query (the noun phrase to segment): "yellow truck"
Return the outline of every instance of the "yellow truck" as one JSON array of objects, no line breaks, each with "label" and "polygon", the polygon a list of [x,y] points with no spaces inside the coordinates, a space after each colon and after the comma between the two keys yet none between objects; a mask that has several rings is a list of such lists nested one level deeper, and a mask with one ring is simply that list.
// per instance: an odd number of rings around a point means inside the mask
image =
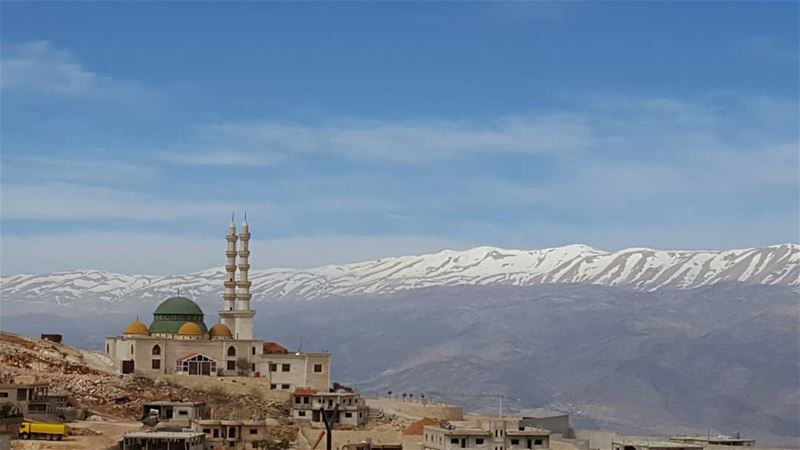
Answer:
[{"label": "yellow truck", "polygon": [[19,438],[24,439],[61,440],[68,435],[68,428],[65,424],[57,423],[49,423],[29,421],[25,420],[20,426],[19,431]]}]

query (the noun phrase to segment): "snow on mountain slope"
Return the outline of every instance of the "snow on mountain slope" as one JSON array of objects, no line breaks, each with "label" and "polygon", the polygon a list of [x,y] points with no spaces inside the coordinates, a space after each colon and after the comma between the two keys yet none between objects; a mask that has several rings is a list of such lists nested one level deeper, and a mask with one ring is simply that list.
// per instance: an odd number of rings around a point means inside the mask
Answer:
[{"label": "snow on mountain slope", "polygon": [[[309,269],[276,269],[250,271],[255,301],[288,298],[310,299],[336,295],[381,294],[432,286],[505,284],[518,286],[557,283],[584,283],[611,286],[627,286],[640,290],[650,291],[666,288],[689,289],[727,281],[800,287],[800,244],[781,244],[767,247],[721,251],[663,251],[639,248],[608,252],[581,245],[574,245],[530,251],[480,247],[464,251],[447,250],[427,255],[394,257],[352,264],[327,266]],[[84,299],[99,300],[111,303],[142,299],[159,299],[175,294],[178,288],[187,296],[202,297],[221,296],[224,268],[216,268],[184,275],[166,276],[126,275],[93,270],[34,275],[14,275],[0,278],[2,300],[68,304]]]}]

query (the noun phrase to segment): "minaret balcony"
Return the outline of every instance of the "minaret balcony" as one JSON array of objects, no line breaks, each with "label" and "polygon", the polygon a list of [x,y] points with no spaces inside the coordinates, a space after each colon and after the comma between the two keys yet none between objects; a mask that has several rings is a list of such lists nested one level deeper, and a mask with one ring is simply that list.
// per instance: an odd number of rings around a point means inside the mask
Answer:
[{"label": "minaret balcony", "polygon": [[226,251],[226,253],[225,253],[228,258],[232,258],[236,257],[238,252],[235,250],[229,250],[231,251]]}]

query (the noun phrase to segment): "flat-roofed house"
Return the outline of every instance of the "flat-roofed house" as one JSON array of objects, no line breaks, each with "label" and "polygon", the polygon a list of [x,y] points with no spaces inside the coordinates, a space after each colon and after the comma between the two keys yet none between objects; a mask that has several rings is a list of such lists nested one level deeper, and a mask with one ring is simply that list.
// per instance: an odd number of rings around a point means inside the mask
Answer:
[{"label": "flat-roofed house", "polygon": [[259,444],[263,442],[267,439],[267,432],[268,426],[266,421],[262,420],[239,420],[233,419],[225,420],[204,419],[191,421],[191,429],[196,432],[200,432],[205,434],[209,448],[214,449],[247,450],[256,448],[255,444]]},{"label": "flat-roofed house", "polygon": [[519,420],[509,419],[499,419],[495,420],[470,422],[449,422],[436,426],[424,426],[422,445],[423,450],[454,450],[459,449],[496,450],[549,449],[550,431],[521,424]]},{"label": "flat-roofed house", "polygon": [[743,439],[738,436],[729,436],[722,435],[718,436],[674,436],[669,439],[673,442],[695,444],[701,445],[707,450],[722,450],[723,447],[754,447],[756,441],[752,439]]},{"label": "flat-roofed house", "polygon": [[153,432],[135,432],[124,435],[119,442],[118,446],[119,450],[206,450],[206,436],[202,433],[186,431],[175,432],[167,431],[157,431]]},{"label": "flat-roofed house", "polygon": [[305,420],[310,421],[312,425],[324,426],[324,421],[322,415],[323,411],[336,411],[333,422],[337,424],[359,427],[367,424],[369,416],[369,408],[364,400],[359,394],[351,392],[319,392],[314,389],[306,388],[296,390],[291,397],[291,416],[296,420]]},{"label": "flat-roofed house", "polygon": [[142,419],[155,417],[159,420],[156,426],[159,430],[173,429],[179,431],[190,426],[190,420],[206,419],[208,415],[204,402],[184,402],[157,401],[144,403],[142,407]]}]

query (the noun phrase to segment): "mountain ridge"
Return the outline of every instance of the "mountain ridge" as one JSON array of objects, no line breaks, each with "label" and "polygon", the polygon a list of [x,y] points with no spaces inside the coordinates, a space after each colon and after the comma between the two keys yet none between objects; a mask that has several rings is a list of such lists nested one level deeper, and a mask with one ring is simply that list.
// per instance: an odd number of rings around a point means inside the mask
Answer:
[{"label": "mountain ridge", "polygon": [[[286,299],[314,299],[340,295],[384,294],[431,286],[494,285],[528,286],[542,284],[594,284],[608,286],[624,286],[643,291],[654,291],[665,288],[691,289],[727,281],[773,285],[800,286],[800,244],[789,243],[761,247],[716,251],[667,251],[644,248],[632,248],[609,252],[581,244],[534,250],[520,250],[483,246],[461,251],[447,250],[422,255],[389,257],[355,263],[327,265],[308,269],[271,269],[250,271],[255,301]],[[170,275],[132,275],[96,270],[80,270],[41,274],[23,274],[0,277],[0,293],[4,299],[68,304],[91,299],[109,303],[117,303],[134,299],[163,298],[180,290],[191,296],[221,295],[224,267],[216,267],[186,274]]]}]

